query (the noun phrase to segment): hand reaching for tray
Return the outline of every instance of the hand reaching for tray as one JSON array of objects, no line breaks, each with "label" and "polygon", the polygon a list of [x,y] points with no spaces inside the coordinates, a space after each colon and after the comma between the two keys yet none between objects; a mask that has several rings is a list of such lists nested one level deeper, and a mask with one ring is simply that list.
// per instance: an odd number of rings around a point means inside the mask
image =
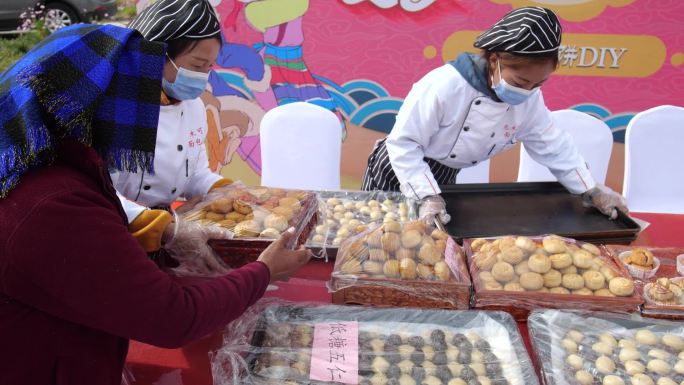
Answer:
[{"label": "hand reaching for tray", "polygon": [[173,235],[169,236],[170,239],[164,243],[163,247],[173,258],[177,260],[188,273],[213,275],[224,274],[230,270],[214,252],[206,242],[210,239],[231,239],[234,235],[228,230],[215,224],[207,225],[192,221],[187,221],[175,216],[175,222],[169,226],[173,226]]},{"label": "hand reaching for tray", "polygon": [[595,187],[589,190],[582,195],[583,197],[585,206],[590,207],[594,207],[606,215],[612,220],[616,219],[618,215],[618,210],[628,214],[627,202],[624,197],[606,186],[598,183]]},{"label": "hand reaching for tray", "polygon": [[257,260],[266,264],[270,271],[271,275],[271,282],[282,280],[287,280],[289,276],[298,270],[302,266],[308,262],[313,255],[311,251],[302,247],[296,250],[291,250],[286,247],[295,235],[295,228],[291,228],[286,231],[276,240],[269,245],[261,254]]},{"label": "hand reaching for tray", "polygon": [[438,217],[444,225],[449,222],[451,218],[446,209],[446,203],[444,199],[439,195],[433,195],[424,198],[420,201],[419,216],[421,218],[431,218],[435,216],[439,216]]}]

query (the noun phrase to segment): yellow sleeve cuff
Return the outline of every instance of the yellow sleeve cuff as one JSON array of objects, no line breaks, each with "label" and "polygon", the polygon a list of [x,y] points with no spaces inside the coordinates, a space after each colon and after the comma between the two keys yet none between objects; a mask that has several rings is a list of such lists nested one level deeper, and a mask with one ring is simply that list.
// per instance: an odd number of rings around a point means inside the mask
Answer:
[{"label": "yellow sleeve cuff", "polygon": [[173,221],[173,216],[168,212],[164,210],[145,210],[132,221],[128,227],[130,232],[143,248],[147,252],[155,252],[161,248],[161,242],[163,234],[168,225]]},{"label": "yellow sleeve cuff", "polygon": [[209,191],[211,191],[217,188],[218,188],[232,184],[234,182],[230,179],[226,178],[222,178],[216,182],[210,187]]}]

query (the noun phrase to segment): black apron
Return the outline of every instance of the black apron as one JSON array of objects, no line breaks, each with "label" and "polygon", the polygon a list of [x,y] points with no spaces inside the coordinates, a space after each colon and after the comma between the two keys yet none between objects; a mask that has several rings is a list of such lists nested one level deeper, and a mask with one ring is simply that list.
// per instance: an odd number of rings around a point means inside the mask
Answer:
[{"label": "black apron", "polygon": [[[400,191],[400,183],[392,167],[385,144],[386,138],[379,141],[370,155],[368,159],[368,165],[363,176],[362,190],[367,191],[377,190],[386,191]],[[450,185],[455,184],[457,175],[460,170],[446,166],[433,159],[427,158],[423,159],[428,165],[435,179],[439,185]]]}]

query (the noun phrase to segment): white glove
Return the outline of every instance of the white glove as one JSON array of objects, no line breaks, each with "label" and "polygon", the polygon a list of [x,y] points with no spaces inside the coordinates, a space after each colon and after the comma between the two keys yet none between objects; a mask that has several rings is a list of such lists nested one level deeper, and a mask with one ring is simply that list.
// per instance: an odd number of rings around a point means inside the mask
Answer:
[{"label": "white glove", "polygon": [[606,186],[598,183],[595,187],[582,194],[585,206],[590,207],[594,207],[613,220],[618,217],[618,210],[628,214],[627,202],[624,197]]},{"label": "white glove", "polygon": [[439,195],[433,195],[424,198],[420,201],[419,216],[421,218],[428,218],[432,217],[437,216],[444,225],[449,222],[451,218],[446,209],[446,203],[444,199]]},{"label": "white glove", "polygon": [[163,248],[175,259],[181,263],[182,270],[193,273],[206,274],[222,274],[226,273],[230,270],[214,252],[207,242],[210,239],[230,239],[234,236],[232,232],[220,226],[213,224],[207,225],[181,219],[176,216],[174,235],[172,239],[164,244]]}]

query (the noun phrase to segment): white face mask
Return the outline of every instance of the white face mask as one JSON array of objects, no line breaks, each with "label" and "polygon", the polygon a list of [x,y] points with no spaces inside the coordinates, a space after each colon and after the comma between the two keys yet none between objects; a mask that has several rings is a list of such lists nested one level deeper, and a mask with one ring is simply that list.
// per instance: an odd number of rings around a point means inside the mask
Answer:
[{"label": "white face mask", "polygon": [[[517,105],[524,102],[539,89],[539,87],[529,90],[511,85],[506,82],[502,76],[500,63],[497,58],[497,64],[499,75],[499,81],[497,85],[492,87],[499,99],[504,102],[511,105]],[[491,79],[493,85],[493,75]]]},{"label": "white face mask", "polygon": [[188,70],[182,67],[178,67],[173,60],[168,58],[172,65],[176,68],[177,72],[176,78],[173,83],[169,82],[165,79],[162,79],[162,86],[164,90],[169,96],[178,100],[190,100],[199,97],[205,89],[209,79],[209,74],[207,73],[199,72]]}]

